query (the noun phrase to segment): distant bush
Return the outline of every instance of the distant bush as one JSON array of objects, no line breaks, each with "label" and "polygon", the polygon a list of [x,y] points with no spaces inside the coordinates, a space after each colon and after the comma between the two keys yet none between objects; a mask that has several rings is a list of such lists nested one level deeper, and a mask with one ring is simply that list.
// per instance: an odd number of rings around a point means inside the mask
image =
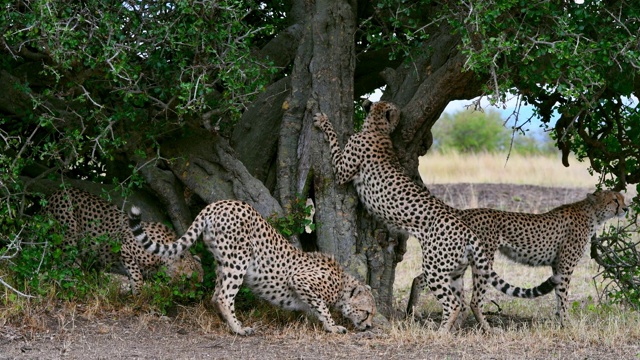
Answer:
[{"label": "distant bush", "polygon": [[451,114],[444,113],[432,129],[434,140],[434,149],[444,152],[455,151],[462,153],[474,153],[487,152],[492,153],[508,151],[521,154],[541,154],[545,153],[552,154],[557,153],[553,142],[546,134],[528,135],[513,131],[505,126],[505,121],[497,111],[489,110],[484,112],[468,110],[464,110]]}]

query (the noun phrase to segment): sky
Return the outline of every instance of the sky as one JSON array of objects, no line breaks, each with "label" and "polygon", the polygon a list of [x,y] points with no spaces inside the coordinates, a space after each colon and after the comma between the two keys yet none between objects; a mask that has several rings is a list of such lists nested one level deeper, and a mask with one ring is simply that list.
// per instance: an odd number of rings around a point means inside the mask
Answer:
[{"label": "sky", "polygon": [[[511,117],[517,107],[517,97],[513,96],[501,106],[495,106],[491,105],[487,97],[481,97],[480,104],[485,111],[493,110],[498,111],[505,120]],[[444,113],[453,114],[464,110],[468,108],[473,109],[474,104],[479,98],[473,98],[475,99],[451,101],[444,111]],[[533,134],[541,134],[542,132],[540,119],[534,116],[531,122],[522,127]],[[518,117],[519,124],[530,118],[534,113],[533,106],[521,106]],[[369,96],[369,100],[374,101],[378,101],[382,95],[382,90],[379,89]],[[559,116],[555,112],[549,125],[553,127]],[[515,118],[513,116],[505,126],[509,127],[513,126]]]}]

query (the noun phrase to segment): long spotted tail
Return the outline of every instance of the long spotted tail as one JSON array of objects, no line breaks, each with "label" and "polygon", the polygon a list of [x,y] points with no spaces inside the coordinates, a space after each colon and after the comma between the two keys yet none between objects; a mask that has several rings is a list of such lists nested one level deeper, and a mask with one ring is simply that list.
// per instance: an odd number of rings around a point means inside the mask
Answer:
[{"label": "long spotted tail", "polygon": [[129,212],[129,227],[138,243],[149,253],[168,258],[179,258],[183,252],[193,245],[203,230],[203,226],[199,226],[199,222],[197,218],[182,237],[174,242],[169,244],[161,244],[154,241],[150,238],[148,236],[141,225],[141,212],[139,208],[134,205]]},{"label": "long spotted tail", "polygon": [[478,245],[478,238],[473,235],[467,247],[467,253],[471,255],[475,264],[475,271],[477,271],[494,287],[505,294],[515,297],[522,298],[534,298],[545,295],[551,292],[561,280],[559,276],[552,276],[536,287],[530,288],[523,288],[511,285],[500,277],[493,269],[488,266],[489,262],[482,248]]},{"label": "long spotted tail", "polygon": [[511,285],[501,278],[499,276],[495,271],[491,271],[490,275],[486,276],[491,285],[503,293],[514,297],[523,298],[534,298],[545,295],[553,291],[556,285],[560,283],[560,279],[559,276],[552,276],[536,287],[530,288],[523,288]]}]

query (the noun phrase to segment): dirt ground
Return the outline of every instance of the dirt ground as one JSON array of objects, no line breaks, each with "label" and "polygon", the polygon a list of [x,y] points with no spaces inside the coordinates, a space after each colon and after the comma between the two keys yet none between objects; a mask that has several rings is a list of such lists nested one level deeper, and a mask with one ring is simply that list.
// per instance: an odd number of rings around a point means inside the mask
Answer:
[{"label": "dirt ground", "polygon": [[14,339],[0,338],[0,359],[319,359],[516,359],[634,359],[640,352],[640,346],[627,344],[613,347],[597,346],[569,341],[549,342],[531,346],[526,343],[509,341],[502,344],[487,346],[485,339],[494,337],[487,342],[499,344],[499,335],[443,335],[447,339],[435,338],[433,343],[405,337],[400,338],[389,335],[382,329],[360,333],[351,332],[345,335],[326,334],[320,328],[294,332],[289,329],[262,331],[251,337],[232,336],[221,327],[205,334],[199,328],[187,328],[170,320],[156,319],[142,323],[139,317],[124,317],[76,324],[67,330],[40,333],[30,339],[20,338]]},{"label": "dirt ground", "polygon": [[[3,324],[0,318],[0,360],[11,359],[511,359],[515,358],[530,359],[631,359],[640,357],[640,344],[633,342],[605,345],[600,342],[595,344],[563,338],[556,341],[552,336],[537,342],[535,346],[524,340],[511,341],[499,334],[483,334],[470,330],[465,334],[433,334],[429,339],[398,335],[397,331],[379,324],[373,331],[349,333],[345,335],[326,334],[318,326],[317,321],[297,321],[292,326],[282,321],[276,324],[257,324],[255,336],[241,337],[231,335],[221,322],[210,328],[200,325],[197,316],[191,316],[191,320],[185,322],[178,317],[164,317],[146,314],[102,314],[88,318],[81,315],[61,316],[52,311],[41,322],[46,325],[38,331],[25,331],[25,326]],[[500,185],[463,185],[429,186],[433,193],[452,205],[463,207],[475,206],[538,211],[564,203],[582,199],[588,189],[553,189],[530,186]]]}]

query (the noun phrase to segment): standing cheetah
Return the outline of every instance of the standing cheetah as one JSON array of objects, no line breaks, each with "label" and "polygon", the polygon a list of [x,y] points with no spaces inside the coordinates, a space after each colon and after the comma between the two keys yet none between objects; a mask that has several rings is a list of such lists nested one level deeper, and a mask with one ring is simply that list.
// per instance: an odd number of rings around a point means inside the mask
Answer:
[{"label": "standing cheetah", "polygon": [[382,101],[375,103],[365,101],[364,106],[368,113],[361,132],[352,135],[342,151],[336,134],[328,118],[323,114],[315,114],[314,124],[323,131],[328,138],[338,184],[343,184],[352,180],[360,199],[369,211],[393,227],[404,230],[418,239],[423,252],[422,267],[427,284],[444,308],[440,330],[450,331],[465,304],[462,298],[462,275],[470,262],[474,276],[474,295],[470,307],[484,331],[492,330],[483,316],[477,300],[482,298],[487,282],[508,295],[526,298],[536,297],[549,293],[559,281],[553,276],[534,289],[523,289],[509,285],[493,271],[473,231],[457,217],[457,211],[431,195],[425,187],[414,182],[405,174],[394,152],[390,134],[399,121],[400,113],[394,104]]},{"label": "standing cheetah", "polygon": [[[494,255],[498,250],[512,260],[529,266],[551,266],[554,275],[559,277],[560,282],[555,288],[557,307],[556,313],[562,326],[566,321],[567,303],[567,293],[573,270],[584,254],[587,245],[599,226],[611,218],[624,216],[629,211],[622,194],[614,191],[597,191],[579,202],[563,205],[542,214],[536,214],[509,212],[491,209],[469,209],[459,211],[459,217],[480,237],[480,247],[486,255],[491,267],[494,260]],[[413,281],[408,307],[416,303],[420,290],[426,285],[426,278],[422,274]],[[479,298],[477,303],[481,304],[483,299]]]},{"label": "standing cheetah", "polygon": [[346,272],[332,257],[318,252],[308,253],[294,247],[259,215],[253,207],[241,201],[226,200],[210,204],[202,210],[184,235],[174,243],[165,245],[159,244],[149,239],[139,223],[139,210],[135,207],[129,212],[131,230],[136,234],[136,240],[150,253],[165,257],[179,256],[202,235],[205,244],[216,260],[216,285],[212,301],[233,332],[242,335],[251,335],[254,329],[243,326],[235,316],[234,300],[243,282],[256,295],[288,310],[302,310],[316,315],[328,332],[347,333],[345,328],[335,324],[329,311],[329,305],[339,309],[345,317],[350,319],[358,330],[365,330],[371,328],[376,309],[370,287],[362,284]]}]

